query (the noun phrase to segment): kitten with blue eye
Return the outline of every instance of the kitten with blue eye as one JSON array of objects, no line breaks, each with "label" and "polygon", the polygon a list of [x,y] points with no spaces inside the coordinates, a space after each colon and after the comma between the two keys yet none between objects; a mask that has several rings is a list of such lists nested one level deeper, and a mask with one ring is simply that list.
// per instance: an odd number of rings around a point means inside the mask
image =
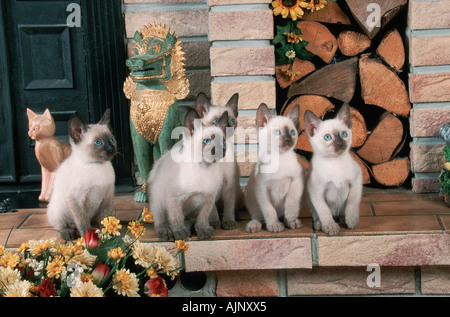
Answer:
[{"label": "kitten with blue eye", "polygon": [[236,228],[235,211],[241,209],[244,204],[244,196],[240,184],[240,174],[239,167],[235,159],[233,146],[234,142],[234,130],[237,126],[238,108],[238,93],[233,94],[232,96],[224,106],[212,105],[204,93],[199,93],[196,100],[195,107],[196,110],[202,120],[202,123],[208,126],[217,125],[219,119],[224,112],[228,114],[227,139],[227,147],[226,156],[220,164],[223,176],[223,185],[218,200],[223,207],[222,219],[220,220],[218,215],[214,214],[212,216],[211,222],[213,226],[218,228],[220,222],[222,229],[229,230]]},{"label": "kitten with blue eye", "polygon": [[[293,149],[297,142],[299,125],[299,106],[295,105],[287,116],[272,116],[266,104],[261,104],[257,110],[256,123],[258,130],[258,159],[250,176],[246,191],[245,200],[246,205],[252,219],[245,227],[246,232],[258,232],[264,223],[268,231],[279,232],[285,229],[285,224],[289,229],[301,228],[301,222],[299,218],[300,204],[304,187],[304,172]],[[284,219],[284,225],[279,219]]]},{"label": "kitten with blue eye", "polygon": [[87,229],[98,227],[102,218],[111,213],[113,209],[115,174],[111,161],[117,152],[117,144],[110,125],[110,109],[107,109],[99,123],[87,125],[76,115],[69,121],[69,131],[72,154],[57,168],[54,183],[54,187],[47,210],[47,216],[50,224],[59,231],[64,239],[73,239],[84,234]]},{"label": "kitten with blue eye", "polygon": [[306,186],[307,192],[305,196],[306,204],[312,214],[315,230],[321,230],[329,235],[336,235],[339,231],[339,224],[334,220],[341,220],[351,229],[356,228],[359,222],[359,209],[362,193],[362,172],[360,167],[353,159],[349,151],[352,141],[352,123],[349,105],[344,103],[334,119],[322,120],[309,110],[305,112],[304,123],[306,132],[313,150],[312,158]]},{"label": "kitten with blue eye", "polygon": [[155,229],[159,237],[165,240],[173,239],[178,240],[183,240],[190,236],[192,222],[194,222],[194,229],[199,239],[207,239],[213,235],[213,228],[209,222],[210,217],[213,212],[217,213],[215,205],[216,198],[222,187],[223,177],[219,161],[225,156],[226,150],[225,130],[228,122],[228,115],[225,111],[218,120],[217,125],[209,126],[203,125],[197,112],[193,109],[188,111],[183,124],[187,130],[184,134],[183,140],[176,144],[172,149],[157,160],[147,180],[147,192],[149,204],[149,210],[153,211]]}]

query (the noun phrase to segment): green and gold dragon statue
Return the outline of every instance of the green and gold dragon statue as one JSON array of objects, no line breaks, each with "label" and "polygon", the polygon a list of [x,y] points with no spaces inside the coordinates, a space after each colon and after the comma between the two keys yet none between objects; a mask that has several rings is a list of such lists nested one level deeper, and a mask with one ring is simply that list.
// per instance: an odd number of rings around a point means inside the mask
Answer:
[{"label": "green and gold dragon statue", "polygon": [[125,62],[131,73],[125,81],[123,89],[126,97],[131,100],[130,111],[130,121],[131,137],[139,171],[143,181],[142,192],[135,193],[134,200],[138,202],[146,202],[145,183],[154,161],[171,148],[177,140],[171,140],[172,129],[182,124],[188,108],[178,106],[177,101],[185,98],[189,92],[189,82],[185,74],[184,64],[185,58],[181,47],[181,43],[173,33],[165,26],[155,24],[150,24],[135,32],[134,39],[134,55]]}]

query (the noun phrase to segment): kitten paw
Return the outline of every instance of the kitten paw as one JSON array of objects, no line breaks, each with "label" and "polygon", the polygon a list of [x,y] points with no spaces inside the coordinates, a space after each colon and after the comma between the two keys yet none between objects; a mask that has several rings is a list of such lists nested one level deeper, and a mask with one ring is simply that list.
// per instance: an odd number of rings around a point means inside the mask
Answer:
[{"label": "kitten paw", "polygon": [[205,228],[202,227],[202,228],[197,227],[195,228],[197,235],[199,239],[207,239],[213,236],[213,227],[209,226]]},{"label": "kitten paw", "polygon": [[186,229],[186,227],[181,227],[181,228],[174,230],[172,230],[172,233],[174,240],[184,240],[190,236],[190,234],[189,230]]},{"label": "kitten paw", "polygon": [[352,217],[346,216],[345,219],[345,223],[349,229],[354,229],[358,226],[359,222],[359,215],[355,216],[357,217]]},{"label": "kitten paw", "polygon": [[210,224],[213,228],[214,230],[219,229],[220,229],[221,225],[221,222],[219,221],[214,221],[210,222]]},{"label": "kitten paw", "polygon": [[285,219],[285,223],[288,228],[293,229],[301,228],[302,224],[300,219],[299,218],[295,218],[297,219],[289,220]]},{"label": "kitten paw", "polygon": [[245,231],[250,233],[254,233],[260,231],[262,227],[262,223],[257,220],[250,220],[252,221],[248,222],[245,228]]},{"label": "kitten paw", "polygon": [[278,221],[276,222],[271,224],[267,224],[267,230],[271,232],[280,232],[284,230],[285,229],[284,224]]},{"label": "kitten paw", "polygon": [[339,230],[339,225],[337,223],[333,223],[329,225],[323,225],[322,227],[322,231],[326,233],[331,236],[338,234]]},{"label": "kitten paw", "polygon": [[237,225],[236,221],[223,221],[222,224],[222,229],[227,230],[231,230],[236,229]]},{"label": "kitten paw", "polygon": [[171,231],[167,228],[165,228],[157,230],[158,234],[158,237],[164,240],[170,240],[172,239],[172,235]]}]

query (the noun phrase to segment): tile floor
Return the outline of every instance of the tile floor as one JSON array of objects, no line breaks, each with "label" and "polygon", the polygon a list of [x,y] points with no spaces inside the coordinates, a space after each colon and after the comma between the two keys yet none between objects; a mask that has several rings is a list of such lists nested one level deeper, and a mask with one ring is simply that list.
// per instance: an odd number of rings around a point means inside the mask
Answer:
[{"label": "tile floor", "polygon": [[[342,227],[339,235],[369,235],[419,233],[437,233],[450,232],[450,207],[447,207],[437,194],[414,194],[409,190],[401,188],[397,189],[376,189],[365,187],[360,212],[360,223],[357,229],[351,230]],[[19,209],[13,213],[0,214],[0,244],[4,244],[9,234],[7,247],[15,248],[23,242],[32,239],[47,239],[53,237],[59,237],[59,233],[53,230],[47,220],[45,208],[35,208],[33,209]],[[237,239],[296,237],[311,237],[315,232],[312,226],[312,219],[305,207],[300,214],[304,226],[298,230],[287,229],[279,233],[272,233],[265,230],[252,234],[244,232],[243,228],[250,217],[247,212],[239,212],[237,216],[238,226],[234,231],[216,230],[212,239],[216,240]],[[116,217],[120,219],[125,229],[128,222],[137,219],[145,204],[135,203],[131,194],[122,194],[115,197]],[[151,242],[161,241],[156,235],[151,224],[140,241]],[[316,232],[318,236],[325,235],[321,232]],[[196,240],[195,236],[191,239]]]}]

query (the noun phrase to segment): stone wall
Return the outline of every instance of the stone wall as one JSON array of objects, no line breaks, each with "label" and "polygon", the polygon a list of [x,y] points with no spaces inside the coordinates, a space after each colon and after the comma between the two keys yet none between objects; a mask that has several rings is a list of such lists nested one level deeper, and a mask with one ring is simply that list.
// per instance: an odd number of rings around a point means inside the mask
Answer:
[{"label": "stone wall", "polygon": [[439,130],[442,125],[450,121],[450,0],[410,0],[408,16],[409,60],[410,67],[409,82],[409,90],[412,107],[410,122],[412,141],[410,145],[412,170],[414,177],[412,181],[413,191],[418,193],[439,191],[439,182],[437,178],[443,166],[443,152],[444,143],[439,137]]}]

